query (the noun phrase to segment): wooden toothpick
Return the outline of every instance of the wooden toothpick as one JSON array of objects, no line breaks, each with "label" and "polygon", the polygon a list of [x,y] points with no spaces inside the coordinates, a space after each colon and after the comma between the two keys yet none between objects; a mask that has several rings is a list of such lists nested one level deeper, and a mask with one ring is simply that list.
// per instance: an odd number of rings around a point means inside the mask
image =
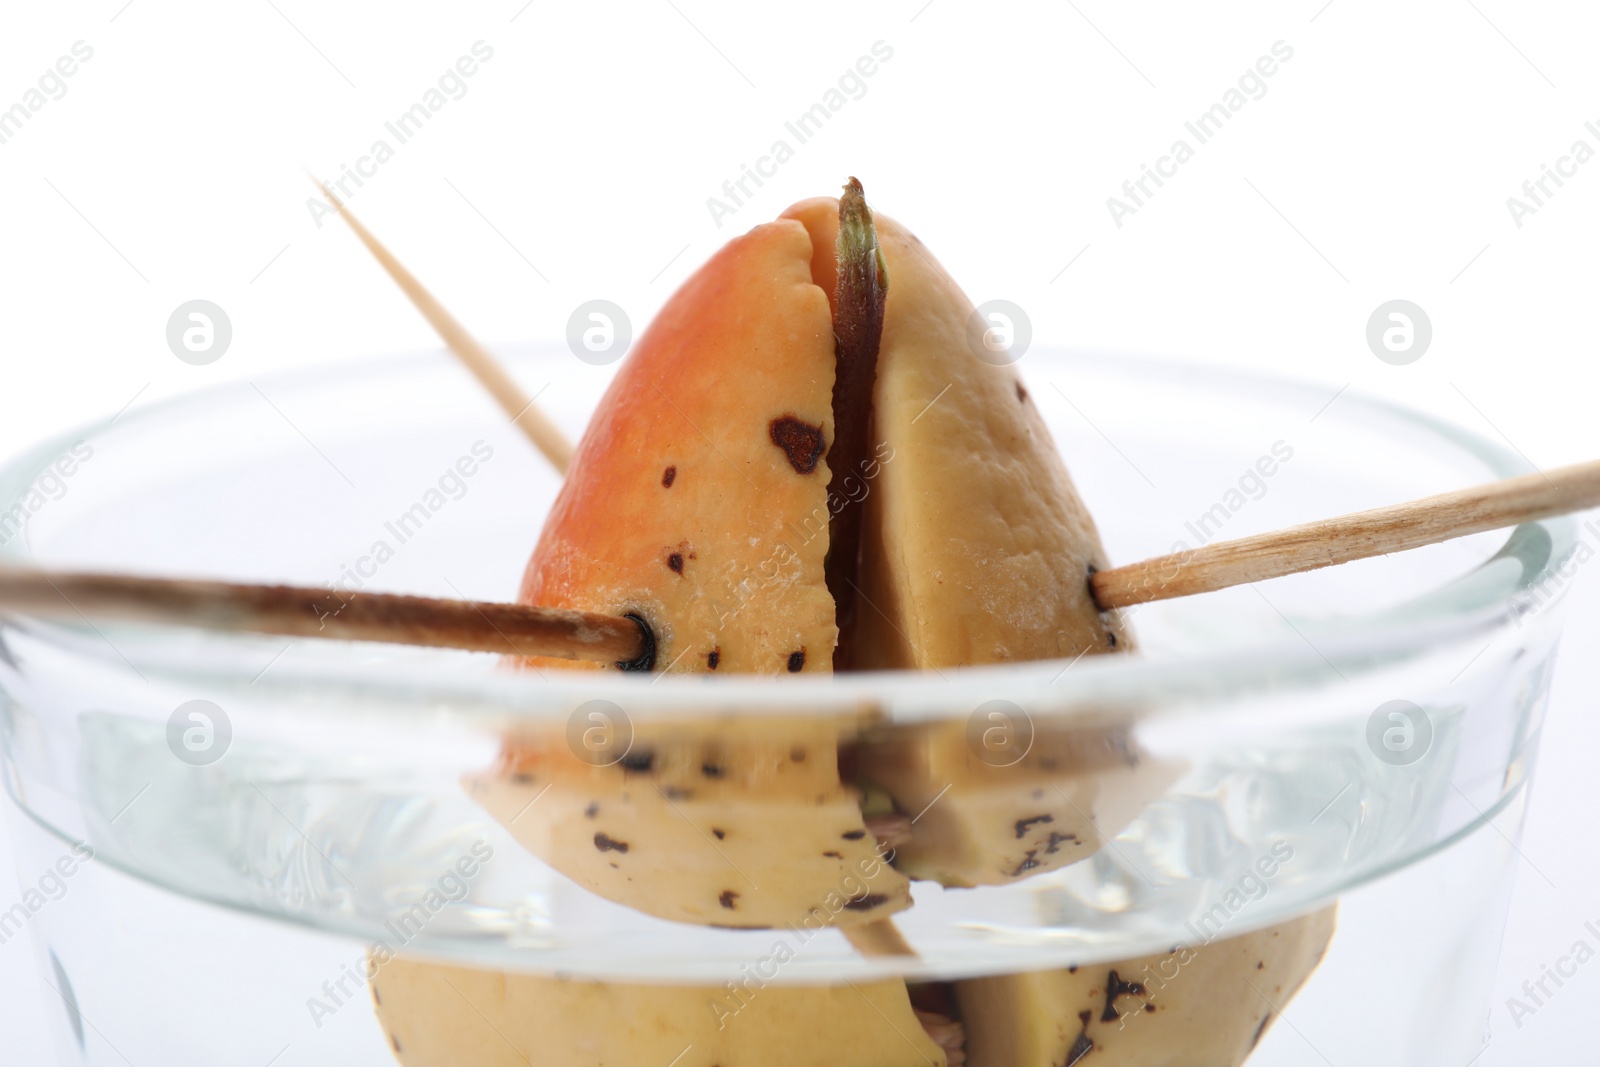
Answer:
[{"label": "wooden toothpick", "polygon": [[327,187],[318,182],[318,187],[329,199],[356,235],[434,329],[449,348],[473,374],[540,452],[564,475],[570,464],[573,448],[559,428],[539,409],[504,368],[383,244],[379,242]]},{"label": "wooden toothpick", "polygon": [[1423,546],[1600,505],[1600,460],[1542,472],[1235,540],[1226,541],[1092,574],[1090,582],[1095,600],[1103,610],[1207,592]]},{"label": "wooden toothpick", "polygon": [[184,625],[217,630],[440,647],[507,654],[624,663],[637,670],[653,667],[653,640],[647,628],[630,617],[516,604],[439,599],[380,593],[351,593],[327,589],[0,568],[0,610],[56,617],[114,619]]}]

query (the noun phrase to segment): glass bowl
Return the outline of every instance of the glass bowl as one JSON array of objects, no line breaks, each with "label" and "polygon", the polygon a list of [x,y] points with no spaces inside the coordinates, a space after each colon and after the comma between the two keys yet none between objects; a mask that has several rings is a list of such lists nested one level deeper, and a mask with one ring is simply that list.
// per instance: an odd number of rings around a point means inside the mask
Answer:
[{"label": "glass bowl", "polygon": [[[723,983],[836,984],[900,975],[927,982],[1112,963],[1266,929],[1340,902],[1339,927],[1320,966],[1249,1063],[1464,1064],[1479,1050],[1520,822],[1551,675],[1574,522],[1555,519],[1392,556],[1130,611],[1140,653],[935,672],[771,679],[510,671],[493,655],[12,616],[0,623],[0,715],[22,886],[38,889],[0,919],[0,939],[30,929],[44,976],[63,996],[61,1063],[267,1061],[289,1046],[303,1062],[392,1063],[362,979],[370,949],[503,971],[644,983]],[[430,353],[221,388],[132,412],[44,444],[0,469],[0,563],[511,600],[558,480],[449,356]],[[863,953],[828,922],[742,929],[673,920],[589,887],[550,845],[584,815],[528,791],[520,812],[485,797],[505,738],[567,738],[594,721],[624,738],[716,737],[747,728],[814,737],[821,722],[846,738],[846,770],[862,751],[934,737],[966,737],[971,758],[1001,768],[988,739],[1084,755],[1049,784],[1084,815],[1076,863],[1029,862],[1000,884],[951,889],[919,878],[894,921],[916,955]],[[1525,472],[1523,461],[1490,441],[1377,400],[1301,385],[1093,352],[1034,352],[1021,364],[1025,379],[1118,563]],[[543,350],[512,354],[513,369],[576,437],[610,372]],[[700,828],[683,848],[685,864],[727,861],[730,886],[756,886]],[[947,786],[934,805],[963,803]]]}]

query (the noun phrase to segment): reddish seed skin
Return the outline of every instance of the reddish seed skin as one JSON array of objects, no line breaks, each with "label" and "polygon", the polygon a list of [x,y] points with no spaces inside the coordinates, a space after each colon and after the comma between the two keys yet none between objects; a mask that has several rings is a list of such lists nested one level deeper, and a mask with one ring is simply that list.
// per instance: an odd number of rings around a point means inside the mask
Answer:
[{"label": "reddish seed skin", "polygon": [[[766,223],[727,243],[669,299],[623,363],[584,434],[525,574],[521,602],[643,617],[656,639],[656,669],[706,672],[713,647],[722,673],[784,673],[790,651],[811,648],[803,670],[828,671],[838,632],[822,566],[828,545],[825,444],[831,434],[834,345],[828,297],[812,280],[810,234],[797,220]],[[802,474],[772,438],[772,421],[786,417],[805,430],[795,436],[794,456],[812,472]],[[538,660],[540,668],[586,669],[575,662]],[[682,554],[682,572],[669,563],[674,550]]]}]

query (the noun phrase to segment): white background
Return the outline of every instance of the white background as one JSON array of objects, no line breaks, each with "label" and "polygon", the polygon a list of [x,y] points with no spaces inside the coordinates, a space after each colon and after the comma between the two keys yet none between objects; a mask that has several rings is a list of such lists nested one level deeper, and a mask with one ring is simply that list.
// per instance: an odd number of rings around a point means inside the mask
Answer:
[{"label": "white background", "polygon": [[[0,450],[8,453],[65,426],[197,387],[339,358],[431,346],[429,331],[339,224],[315,225],[304,170],[337,178],[402,114],[480,39],[494,55],[353,197],[350,205],[489,343],[560,338],[573,307],[595,296],[617,301],[640,327],[672,289],[725,238],[857,173],[878,208],[913,226],[977,299],[1008,298],[1028,310],[1037,342],[1101,346],[1288,374],[1404,400],[1506,442],[1541,468],[1598,456],[1592,308],[1599,286],[1600,161],[1584,166],[1518,227],[1506,201],[1581,138],[1600,151],[1600,72],[1592,58],[1600,15],[1585,4],[1463,0],[1019,5],[948,0],[803,5],[784,15],[760,5],[681,0],[585,5],[549,2],[311,4],[306,0],[98,0],[74,5],[8,4],[0,13],[0,109],[12,105],[78,40],[94,54],[0,151]],[[1589,574],[1580,580],[1537,787],[1484,1065],[1589,1062],[1600,1023],[1600,962],[1587,966],[1538,1014],[1514,1026],[1504,1001],[1600,919],[1593,647],[1600,628],[1600,598]],[[1254,99],[1119,228],[1105,202],[1167,148],[1279,40],[1294,50]],[[705,203],[775,141],[879,40],[894,51],[864,87],[719,229]],[[33,1063],[28,1030],[49,1010],[20,939],[0,950],[0,1026],[12,1063]],[[235,332],[226,356],[205,368],[181,364],[165,346],[165,322],[177,304],[200,296],[224,307]],[[1433,321],[1432,347],[1408,367],[1379,362],[1363,340],[1369,313],[1393,297],[1418,302]],[[20,891],[0,873],[0,907]]]}]

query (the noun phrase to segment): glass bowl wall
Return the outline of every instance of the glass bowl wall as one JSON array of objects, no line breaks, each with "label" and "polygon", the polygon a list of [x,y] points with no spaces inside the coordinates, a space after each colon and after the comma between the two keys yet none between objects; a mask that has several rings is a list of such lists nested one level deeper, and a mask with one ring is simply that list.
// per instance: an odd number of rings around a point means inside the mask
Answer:
[{"label": "glass bowl wall", "polygon": [[[760,680],[511,672],[489,655],[8,617],[0,626],[0,692],[7,787],[20,812],[19,877],[30,887],[63,856],[88,856],[27,914],[45,975],[71,986],[92,1063],[171,1048],[273,1050],[308,1026],[304,1002],[375,944],[494,968],[645,981],[724,983],[787,940],[796,951],[777,981],[826,983],[893,972],[940,978],[1113,961],[1264,927],[1343,898],[1343,920],[1327,961],[1252,1063],[1429,1063],[1470,1058],[1499,940],[1515,833],[1539,736],[1575,525],[1562,518],[1306,575],[1133,610],[1140,654],[933,673]],[[563,732],[575,711],[598,699],[616,705],[637,730],[670,721],[832,716],[870,724],[869,739],[985,716],[1000,700],[1026,729],[1109,739],[1138,751],[1143,768],[1091,859],[1004,885],[960,890],[915,882],[915,907],[895,917],[917,958],[864,958],[837,931],[729,930],[657,919],[591,893],[528,851],[469,792],[509,733]],[[0,470],[0,501],[27,501],[22,527],[0,526],[0,562],[509,600],[558,483],[554,474],[449,358],[430,354],[221,389],[141,410],[45,444]],[[1119,563],[1522,472],[1517,457],[1478,437],[1354,395],[1097,353],[1032,353],[1023,375]],[[609,375],[564,355],[523,352],[512,364],[575,437]],[[211,701],[226,717],[225,752],[211,763],[180,759],[170,721],[189,700]],[[385,1062],[364,1001],[304,1035],[354,1062]],[[464,856],[481,859],[461,890],[406,925]],[[1406,981],[1371,983],[1371,967],[1405,968]]]}]

